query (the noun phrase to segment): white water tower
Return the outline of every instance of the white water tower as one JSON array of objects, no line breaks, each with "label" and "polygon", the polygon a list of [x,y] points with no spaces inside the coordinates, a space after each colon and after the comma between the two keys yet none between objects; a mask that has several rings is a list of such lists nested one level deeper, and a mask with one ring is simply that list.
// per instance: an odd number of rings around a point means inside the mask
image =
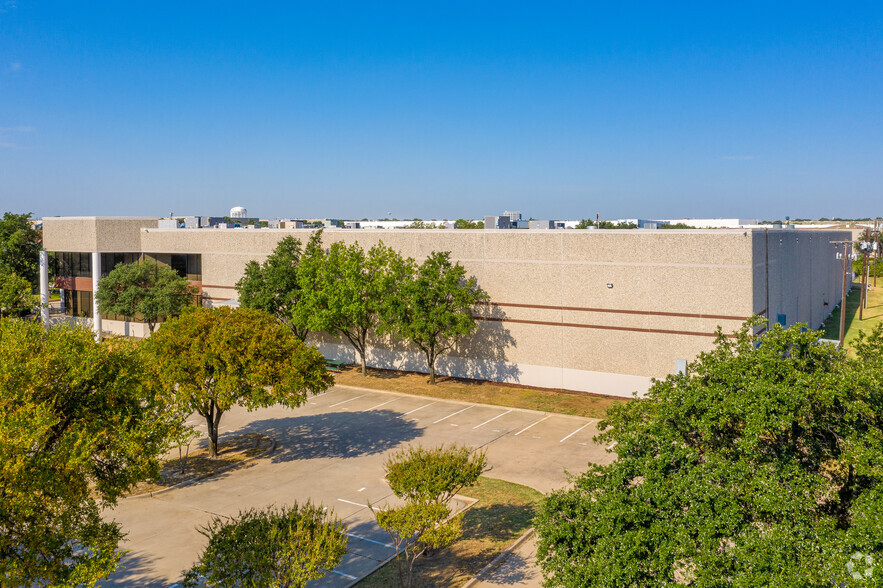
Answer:
[{"label": "white water tower", "polygon": [[247,218],[247,212],[246,208],[240,206],[236,206],[230,209],[229,218]]}]

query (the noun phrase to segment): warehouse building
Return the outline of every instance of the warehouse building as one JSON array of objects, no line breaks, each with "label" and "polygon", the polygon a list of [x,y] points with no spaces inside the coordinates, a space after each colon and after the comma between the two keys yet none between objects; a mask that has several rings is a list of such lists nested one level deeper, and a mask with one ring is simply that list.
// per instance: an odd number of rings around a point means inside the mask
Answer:
[{"label": "warehouse building", "polygon": [[[365,249],[380,241],[419,262],[432,251],[450,251],[490,296],[490,303],[478,309],[479,329],[450,356],[439,360],[440,374],[620,396],[646,391],[653,378],[664,377],[712,346],[718,327],[730,334],[755,313],[787,325],[804,323],[816,328],[840,301],[842,267],[832,242],[851,238],[849,231],[811,231],[742,229],[642,231],[634,230],[506,231],[460,230],[418,230],[403,231],[327,229],[324,242],[359,242]],[[284,236],[292,235],[306,242],[311,232],[303,229],[161,228],[154,218],[44,217],[44,275],[49,251],[60,261],[55,285],[63,289],[68,314],[92,318],[95,329],[141,336],[147,330],[143,324],[96,316],[94,293],[98,280],[117,264],[147,256],[172,267],[198,287],[203,305],[235,304],[235,286],[248,260],[263,260]],[[379,367],[425,371],[423,357],[398,341],[374,341],[368,364]],[[328,336],[318,335],[312,340],[328,358],[355,360],[352,348]]]}]

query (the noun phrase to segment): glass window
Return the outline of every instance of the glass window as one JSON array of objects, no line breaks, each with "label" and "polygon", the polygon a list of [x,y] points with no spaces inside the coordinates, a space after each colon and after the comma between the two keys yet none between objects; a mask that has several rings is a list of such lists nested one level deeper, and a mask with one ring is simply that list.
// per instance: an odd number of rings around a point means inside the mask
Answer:
[{"label": "glass window", "polygon": [[80,317],[92,317],[92,295],[91,291],[87,291],[65,290],[65,314],[69,316]]},{"label": "glass window", "polygon": [[170,267],[177,272],[179,276],[183,278],[187,278],[187,256],[183,254],[174,254],[170,256]]},{"label": "glass window", "polygon": [[201,254],[187,254],[187,267],[186,276],[189,281],[201,281]]}]

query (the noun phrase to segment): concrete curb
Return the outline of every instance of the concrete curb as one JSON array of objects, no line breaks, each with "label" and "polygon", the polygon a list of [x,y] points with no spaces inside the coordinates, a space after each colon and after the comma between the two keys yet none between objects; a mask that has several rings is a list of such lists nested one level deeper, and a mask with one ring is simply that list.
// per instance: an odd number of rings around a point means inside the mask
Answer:
[{"label": "concrete curb", "polygon": [[596,417],[585,417],[554,412],[547,412],[531,409],[466,401],[413,394],[377,388],[369,388],[335,383],[333,387],[365,392],[373,392],[394,395],[411,398],[437,400],[435,401],[446,402],[463,405],[471,405],[482,407],[497,409],[502,408],[509,409],[520,412],[534,414],[540,416],[553,416],[576,420],[591,421],[596,424],[604,419]]},{"label": "concrete curb", "polygon": [[193,478],[163,489],[151,492],[147,492],[135,495],[128,496],[123,500],[149,498],[170,492],[170,491],[187,486],[243,465],[255,460],[265,457],[275,451],[277,444],[277,440],[273,438],[271,447],[259,454],[251,457],[239,462],[234,463],[207,474]]},{"label": "concrete curb", "polygon": [[[465,504],[463,508],[456,512],[452,512],[447,520],[464,513],[480,501],[477,499],[458,494],[452,497],[452,500],[457,500]],[[370,572],[366,575],[351,582],[343,587],[345,588],[351,588],[390,562],[397,557],[398,552],[394,550],[393,554],[383,560]]]},{"label": "concrete curb", "polygon": [[480,571],[470,580],[465,583],[461,588],[471,588],[487,578],[493,572],[503,564],[511,555],[517,549],[535,533],[535,529],[531,527],[521,536],[517,539],[506,549]]}]

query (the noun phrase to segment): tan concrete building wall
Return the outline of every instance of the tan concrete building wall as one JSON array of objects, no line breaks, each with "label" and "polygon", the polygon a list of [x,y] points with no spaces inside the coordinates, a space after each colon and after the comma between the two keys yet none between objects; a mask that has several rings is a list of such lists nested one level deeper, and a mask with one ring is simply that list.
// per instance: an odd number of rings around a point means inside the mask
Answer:
[{"label": "tan concrete building wall", "polygon": [[[662,377],[676,370],[677,359],[691,360],[712,346],[717,327],[731,334],[752,314],[764,312],[768,285],[772,317],[783,311],[791,322],[799,320],[817,325],[839,299],[839,265],[828,250],[832,231],[770,231],[769,284],[764,283],[767,273],[766,232],[746,230],[580,231],[401,230],[331,230],[324,232],[324,243],[357,241],[366,249],[380,241],[419,262],[432,251],[449,251],[489,294],[491,304],[481,309],[478,331],[439,363],[439,373],[625,396],[646,390],[652,377]],[[215,302],[237,298],[234,287],[248,261],[265,259],[282,237],[291,234],[305,243],[312,231],[280,229],[168,229],[138,228],[138,247],[126,251],[202,254],[202,288]],[[375,366],[426,371],[424,359],[403,342],[375,341],[369,360]],[[355,359],[350,347],[326,335],[313,339],[330,357]],[[47,250],[78,250],[78,239],[48,241]],[[114,243],[133,243],[133,237],[115,237]]]},{"label": "tan concrete building wall", "polygon": [[141,228],[155,228],[158,224],[158,219],[139,217],[43,217],[44,250],[55,252],[100,252],[104,253],[121,252],[140,252]]},{"label": "tan concrete building wall", "polygon": [[[711,346],[718,324],[730,333],[757,309],[753,308],[751,232],[742,231],[551,231],[547,232],[432,230],[413,231],[325,230],[325,245],[335,241],[356,242],[367,248],[381,241],[420,262],[431,251],[449,250],[488,293],[493,304],[484,310],[478,332],[455,352],[454,357],[441,363],[439,371],[473,377],[485,377],[542,386],[624,395],[647,388],[650,377],[661,377],[675,370],[676,359],[691,359]],[[283,236],[291,234],[306,242],[310,230],[180,230],[142,230],[141,245],[144,251],[175,253],[202,253],[203,291],[217,301],[236,297],[234,286],[249,259],[263,260]],[[375,347],[372,364],[424,370],[422,357],[385,341]],[[317,339],[325,352],[337,357],[354,357],[347,346],[326,338]]]}]

